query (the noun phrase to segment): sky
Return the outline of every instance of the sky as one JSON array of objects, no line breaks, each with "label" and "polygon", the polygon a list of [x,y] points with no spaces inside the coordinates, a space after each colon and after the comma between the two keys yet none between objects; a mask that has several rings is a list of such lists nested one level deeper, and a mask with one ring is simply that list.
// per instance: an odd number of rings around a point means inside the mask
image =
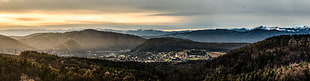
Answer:
[{"label": "sky", "polygon": [[77,29],[100,28],[124,30],[145,29],[168,30],[200,29],[218,28],[256,27],[261,25],[268,26],[276,26],[303,25],[310,25],[310,0],[0,0],[0,30],[9,29]]}]

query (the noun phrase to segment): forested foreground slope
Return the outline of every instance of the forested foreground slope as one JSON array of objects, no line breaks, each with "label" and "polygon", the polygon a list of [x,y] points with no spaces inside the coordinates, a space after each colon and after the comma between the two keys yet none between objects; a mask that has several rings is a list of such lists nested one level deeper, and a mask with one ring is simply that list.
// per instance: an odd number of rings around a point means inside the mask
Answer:
[{"label": "forested foreground slope", "polygon": [[125,81],[129,81],[142,80],[146,81],[153,80],[160,80],[164,75],[160,72],[155,70],[154,68],[142,63],[132,62],[116,62],[101,60],[94,59],[78,58],[67,58],[50,55],[44,53],[40,53],[32,51],[22,52],[19,56],[14,55],[10,55],[0,54],[0,79],[4,81],[17,81],[24,80],[47,81]]},{"label": "forested foreground slope", "polygon": [[286,35],[273,37],[267,39],[247,46],[233,51],[222,57],[217,59],[210,62],[205,65],[207,67],[206,71],[205,80],[211,80],[215,81],[222,80],[265,80],[277,80],[281,81],[285,80],[289,81],[296,80],[298,81],[303,80],[307,80],[310,76],[308,76],[310,72],[310,64],[309,66],[310,58],[310,35]]},{"label": "forested foreground slope", "polygon": [[208,81],[239,81],[237,80],[245,81],[249,81],[253,80],[258,81],[290,81],[299,81],[308,80],[310,77],[310,35],[285,35],[281,36],[272,37],[256,43],[248,45],[239,49],[233,50],[227,54],[223,56],[213,60],[195,64],[196,65],[185,66],[176,70],[175,70],[174,74],[169,76],[168,80],[181,81],[186,81],[190,80],[199,81],[203,80]]}]

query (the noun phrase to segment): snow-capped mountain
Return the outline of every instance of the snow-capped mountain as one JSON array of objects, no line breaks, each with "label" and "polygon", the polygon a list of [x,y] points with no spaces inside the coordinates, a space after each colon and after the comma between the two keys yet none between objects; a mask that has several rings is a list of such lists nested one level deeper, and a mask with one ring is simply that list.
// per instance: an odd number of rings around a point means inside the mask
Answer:
[{"label": "snow-capped mountain", "polygon": [[261,26],[253,28],[245,28],[233,29],[229,29],[232,30],[242,32],[253,30],[257,29],[262,30],[273,30],[287,32],[289,32],[302,33],[309,34],[310,32],[310,28],[309,26],[297,25],[292,25],[294,26],[280,27],[273,27]]},{"label": "snow-capped mountain", "polygon": [[310,34],[310,27],[306,26],[300,26],[282,27],[274,27],[258,26],[260,27],[251,28],[247,28],[229,29],[223,29],[201,30],[184,33],[172,34],[166,35],[163,37],[171,37],[184,39],[188,39],[201,42],[218,42],[225,43],[229,42],[240,43],[251,43],[255,42],[260,41],[269,37],[283,35],[287,35],[306,34]]},{"label": "snow-capped mountain", "polygon": [[172,31],[166,32],[168,31],[154,30],[151,29],[147,30],[140,29],[136,30],[121,30],[105,29],[101,29],[100,31],[114,32],[119,33],[134,35],[143,37],[150,38],[164,35],[171,34],[180,33],[191,32],[191,30],[181,31]]}]

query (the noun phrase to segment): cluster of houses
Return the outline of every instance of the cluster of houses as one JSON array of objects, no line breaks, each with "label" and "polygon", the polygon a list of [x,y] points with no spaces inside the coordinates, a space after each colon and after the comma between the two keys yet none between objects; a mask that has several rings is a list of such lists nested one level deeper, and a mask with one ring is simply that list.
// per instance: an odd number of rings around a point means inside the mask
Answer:
[{"label": "cluster of houses", "polygon": [[[131,61],[148,62],[183,62],[191,60],[209,60],[215,57],[213,57],[208,54],[209,51],[205,50],[195,49],[191,49],[189,50],[185,50],[178,52],[146,52],[142,54],[138,54],[138,56],[127,56],[123,59],[126,61]],[[144,56],[141,56],[142,55]]]}]

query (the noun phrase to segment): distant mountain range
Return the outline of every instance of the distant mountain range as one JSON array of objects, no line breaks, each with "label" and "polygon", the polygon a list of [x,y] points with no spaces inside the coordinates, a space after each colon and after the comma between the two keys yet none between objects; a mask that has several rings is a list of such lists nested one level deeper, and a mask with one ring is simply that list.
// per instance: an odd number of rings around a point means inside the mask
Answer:
[{"label": "distant mountain range", "polygon": [[290,32],[303,33],[309,33],[310,31],[310,27],[308,26],[303,26],[295,25],[297,26],[282,27],[271,27],[261,26],[253,28],[244,28],[230,29],[231,30],[238,31],[242,32],[249,31],[257,29],[266,30],[274,30],[286,32]]},{"label": "distant mountain range", "polygon": [[176,38],[189,39],[195,41],[203,42],[207,42],[230,43],[251,43],[259,41],[265,39],[269,37],[282,35],[286,35],[305,34],[310,34],[310,27],[305,26],[301,27],[287,28],[271,27],[267,27],[262,26],[251,29],[242,28],[240,29],[223,29],[205,30],[201,30],[183,33],[180,33],[165,35],[161,37],[172,37]]},{"label": "distant mountain range", "polygon": [[296,26],[282,27],[271,27],[261,26],[253,28],[243,28],[223,29],[215,29],[197,30],[193,31],[189,30],[185,31],[169,31],[169,32],[157,30],[141,30],[143,29],[137,30],[131,30],[125,31],[106,29],[101,29],[101,31],[107,31],[134,35],[149,39],[150,38],[170,37],[176,38],[187,39],[200,42],[208,42],[227,43],[253,43],[264,39],[269,37],[283,35],[307,34],[310,34],[310,27],[306,26],[294,25]]},{"label": "distant mountain range", "polygon": [[[283,35],[306,34],[310,34],[310,27],[306,26],[301,26],[283,27],[285,28],[277,27],[271,27],[259,26],[261,27],[251,28],[225,29],[213,29],[190,31],[174,31],[170,32],[155,30],[131,30],[125,31],[104,29],[92,30],[94,29],[89,29],[77,31],[72,31],[66,32],[62,31],[57,33],[37,33],[25,36],[11,36],[9,37],[1,35],[0,45],[2,45],[0,48],[7,49],[18,50],[22,49],[45,50],[71,51],[87,51],[110,50],[115,50],[132,49],[135,51],[164,51],[160,48],[166,47],[166,51],[168,50],[173,51],[177,49],[205,48],[211,45],[204,45],[204,43],[212,44],[210,43],[251,43],[255,42],[260,41],[269,37]],[[179,38],[175,40],[162,39],[162,37],[167,38]],[[165,42],[155,42],[158,41],[162,41],[165,40]],[[167,41],[171,41],[168,44]],[[197,47],[191,47],[195,45]],[[34,29],[30,31],[35,31]],[[171,44],[175,44],[174,46]]]},{"label": "distant mountain range", "polygon": [[[194,41],[203,42],[210,42],[231,43],[253,43],[264,39],[269,37],[283,35],[305,34],[310,34],[310,27],[306,26],[298,25],[293,25],[295,26],[281,27],[271,27],[261,26],[253,28],[241,28],[221,29],[214,29],[196,30],[176,31],[171,31],[151,30],[144,30],[140,29],[136,30],[123,30],[103,29],[95,29],[99,31],[112,32],[133,35],[141,37],[148,39],[150,38],[171,37],[185,39],[189,39]],[[6,34],[15,35],[12,33],[21,32],[16,34],[17,35],[28,34],[32,33],[53,32],[65,32],[78,31],[82,31],[83,29],[62,30],[37,30],[34,29],[30,30],[0,30],[0,34]]]},{"label": "distant mountain range", "polygon": [[202,30],[190,32],[185,33],[181,33],[165,35],[162,37],[171,37],[185,39],[189,39],[194,41],[205,42],[209,42],[226,43],[251,43],[259,41],[269,37],[281,35],[288,35],[295,34],[299,34],[301,33],[286,32],[275,30],[267,30],[257,29],[241,32],[232,30],[224,29],[216,29],[214,30]]},{"label": "distant mountain range", "polygon": [[144,30],[140,29],[136,30],[120,30],[104,29],[98,29],[101,31],[114,32],[118,33],[127,34],[139,36],[145,38],[157,38],[164,35],[173,34],[180,33],[191,32],[190,30],[184,31],[172,31],[166,32],[168,31],[154,30]]}]

